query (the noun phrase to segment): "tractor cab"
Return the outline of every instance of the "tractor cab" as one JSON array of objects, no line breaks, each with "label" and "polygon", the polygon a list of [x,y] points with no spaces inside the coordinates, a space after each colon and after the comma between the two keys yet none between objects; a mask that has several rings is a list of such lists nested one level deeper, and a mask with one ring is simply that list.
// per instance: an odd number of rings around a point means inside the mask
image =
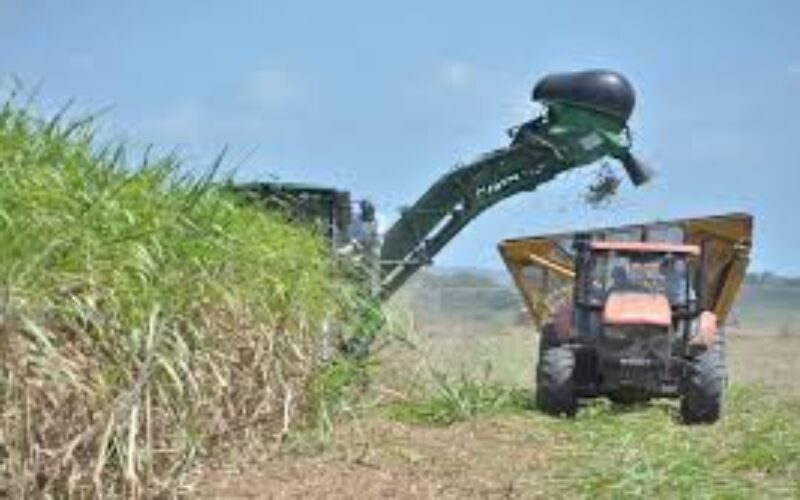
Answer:
[{"label": "tractor cab", "polygon": [[[579,278],[573,293],[576,321],[587,325],[579,330],[589,336],[598,336],[602,329],[617,329],[648,328],[678,330],[701,313],[697,282],[703,274],[701,248],[695,245],[655,242],[592,240],[587,243],[578,238],[576,245],[576,270]],[[596,316],[593,318],[580,318],[580,316]]]}]

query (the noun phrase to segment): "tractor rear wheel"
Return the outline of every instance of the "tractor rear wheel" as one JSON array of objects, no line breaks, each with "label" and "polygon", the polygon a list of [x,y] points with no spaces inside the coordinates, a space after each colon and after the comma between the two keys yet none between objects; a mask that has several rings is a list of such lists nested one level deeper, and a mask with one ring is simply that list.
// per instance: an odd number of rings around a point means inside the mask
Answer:
[{"label": "tractor rear wheel", "polygon": [[540,348],[540,356],[538,362],[536,380],[536,405],[538,409],[550,415],[558,416],[565,415],[572,418],[576,413],[578,405],[575,393],[574,375],[575,365],[575,355],[573,351],[563,346],[543,344]]},{"label": "tractor rear wheel", "polygon": [[712,347],[694,357],[690,362],[684,383],[684,393],[681,400],[680,411],[683,423],[688,424],[710,424],[716,422],[720,417],[722,410],[723,394],[726,381],[726,374],[724,358],[724,344],[722,331],[720,332],[718,340]]}]

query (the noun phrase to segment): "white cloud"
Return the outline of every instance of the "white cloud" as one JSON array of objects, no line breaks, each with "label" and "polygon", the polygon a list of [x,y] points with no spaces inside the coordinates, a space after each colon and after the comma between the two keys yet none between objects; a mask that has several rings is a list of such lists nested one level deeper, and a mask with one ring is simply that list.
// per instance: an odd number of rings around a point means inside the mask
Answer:
[{"label": "white cloud", "polygon": [[284,70],[274,69],[259,70],[251,75],[245,80],[242,96],[246,104],[253,105],[264,111],[275,111],[284,109],[302,99],[306,94],[306,89],[302,80],[295,74]]},{"label": "white cloud", "polygon": [[434,76],[436,83],[445,87],[452,89],[462,88],[471,83],[475,77],[475,70],[473,66],[465,62],[456,60],[451,60],[442,62],[436,67]]},{"label": "white cloud", "polygon": [[95,68],[96,64],[96,60],[92,54],[85,52],[76,52],[67,55],[64,60],[64,63],[68,69],[79,72],[89,71]]},{"label": "white cloud", "polygon": [[795,79],[800,79],[800,61],[797,61],[790,63],[787,68],[787,71],[790,76],[791,77]]},{"label": "white cloud", "polygon": [[239,145],[248,148],[267,137],[273,138],[290,130],[298,121],[297,116],[302,114],[309,96],[306,87],[300,78],[292,73],[281,70],[265,70],[252,73],[235,84],[232,95],[224,96],[217,101],[206,103],[196,98],[180,97],[143,121],[143,129],[159,143],[176,144],[186,146],[227,144],[232,146]]},{"label": "white cloud", "polygon": [[202,132],[205,122],[205,114],[201,107],[195,102],[188,100],[182,100],[169,107],[149,122],[148,127],[159,136],[163,137],[169,141],[182,142],[192,142],[198,139]]}]

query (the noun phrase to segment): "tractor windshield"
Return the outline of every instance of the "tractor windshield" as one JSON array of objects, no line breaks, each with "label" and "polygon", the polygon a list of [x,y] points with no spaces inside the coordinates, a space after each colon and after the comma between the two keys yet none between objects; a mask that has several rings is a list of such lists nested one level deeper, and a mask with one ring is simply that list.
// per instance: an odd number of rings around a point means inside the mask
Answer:
[{"label": "tractor windshield", "polygon": [[612,250],[608,251],[596,251],[593,256],[589,297],[591,302],[602,303],[609,293],[616,291],[636,291],[666,295],[673,307],[687,306],[691,298],[690,274],[686,256],[681,254],[669,254],[653,252],[632,252]]}]

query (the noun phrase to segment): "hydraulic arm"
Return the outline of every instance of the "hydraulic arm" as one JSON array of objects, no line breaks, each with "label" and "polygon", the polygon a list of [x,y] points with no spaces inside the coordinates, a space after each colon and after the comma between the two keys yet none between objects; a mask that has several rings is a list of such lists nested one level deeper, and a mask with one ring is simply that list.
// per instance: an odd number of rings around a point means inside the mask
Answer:
[{"label": "hydraulic arm", "polygon": [[627,122],[633,110],[635,99],[632,87],[624,77],[614,72],[597,70],[575,73],[554,74],[541,80],[533,90],[533,100],[544,104],[544,111],[542,115],[509,131],[511,144],[481,157],[472,163],[456,167],[438,180],[411,206],[404,210],[397,222],[386,232],[380,254],[380,297],[386,300],[421,267],[432,262],[433,257],[472,220],[495,204],[518,193],[533,191],[562,172],[592,163],[604,157],[612,157],[620,160],[634,185],[641,185],[649,179],[650,173],[630,152],[631,143]]}]

